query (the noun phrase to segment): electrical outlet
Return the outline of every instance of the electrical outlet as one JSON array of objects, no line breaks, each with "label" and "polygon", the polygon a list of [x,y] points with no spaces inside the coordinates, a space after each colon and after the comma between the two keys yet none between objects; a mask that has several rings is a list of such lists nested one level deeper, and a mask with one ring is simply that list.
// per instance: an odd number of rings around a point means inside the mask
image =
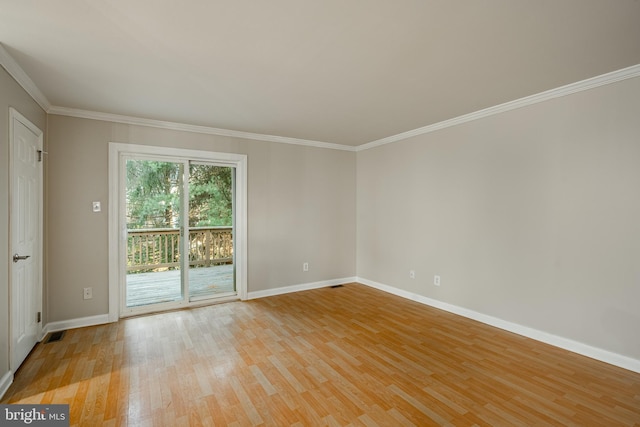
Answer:
[{"label": "electrical outlet", "polygon": [[309,271],[309,264],[310,263],[306,262],[304,263],[303,264],[303,271],[305,272]]},{"label": "electrical outlet", "polygon": [[441,277],[438,275],[434,275],[434,280],[433,282],[435,286],[440,286],[441,282]]},{"label": "electrical outlet", "polygon": [[416,275],[415,277],[415,272],[414,270],[410,270],[409,274],[409,278],[411,279],[415,279]]},{"label": "electrical outlet", "polygon": [[83,295],[83,299],[85,300],[92,299],[92,288],[90,287],[86,287],[88,288],[84,288]]}]

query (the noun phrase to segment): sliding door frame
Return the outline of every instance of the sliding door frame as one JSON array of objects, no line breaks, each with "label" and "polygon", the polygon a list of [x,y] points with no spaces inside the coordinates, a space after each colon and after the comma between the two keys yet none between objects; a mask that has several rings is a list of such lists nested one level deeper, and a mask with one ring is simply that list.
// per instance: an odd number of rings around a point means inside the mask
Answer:
[{"label": "sliding door frame", "polygon": [[[116,321],[121,317],[138,314],[142,314],[145,310],[123,310],[121,304],[124,275],[125,245],[127,233],[126,221],[123,221],[125,207],[122,199],[126,178],[122,167],[123,159],[133,156],[150,157],[161,160],[178,162],[187,161],[208,163],[235,168],[234,216],[234,264],[237,295],[230,299],[247,300],[247,156],[242,154],[213,152],[112,142],[109,145],[109,306],[109,321]],[[183,307],[190,307],[222,301],[224,298],[190,302],[187,295]]]}]

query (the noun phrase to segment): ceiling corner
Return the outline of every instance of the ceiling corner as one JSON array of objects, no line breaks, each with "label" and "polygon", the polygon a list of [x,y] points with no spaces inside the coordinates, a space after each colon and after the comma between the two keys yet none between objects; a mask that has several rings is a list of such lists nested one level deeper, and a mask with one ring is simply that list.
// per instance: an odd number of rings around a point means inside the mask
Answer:
[{"label": "ceiling corner", "polygon": [[49,101],[26,73],[7,51],[0,42],[0,64],[37,103],[44,111],[48,113],[51,107],[51,103]]}]

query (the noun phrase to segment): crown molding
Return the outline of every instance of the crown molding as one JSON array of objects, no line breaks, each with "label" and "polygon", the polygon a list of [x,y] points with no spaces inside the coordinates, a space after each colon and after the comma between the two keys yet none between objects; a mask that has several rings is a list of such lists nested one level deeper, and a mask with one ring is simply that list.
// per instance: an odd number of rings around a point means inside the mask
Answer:
[{"label": "crown molding", "polygon": [[532,105],[549,100],[596,88],[605,85],[640,76],[640,64],[636,65],[570,84],[529,96],[494,106],[437,123],[401,133],[360,145],[356,147],[356,151],[361,151],[404,140],[416,136],[421,135],[505,112]]},{"label": "crown molding", "polygon": [[356,147],[339,144],[310,140],[279,136],[262,134],[195,125],[128,116],[55,106],[51,106],[47,112],[50,114],[97,120],[133,125],[152,127],[164,129],[206,134],[262,141],[298,145],[321,148],[348,151],[356,151]]},{"label": "crown molding", "polygon": [[358,152],[403,140],[472,121],[583,91],[640,76],[640,64],[594,77],[491,107],[450,119],[359,145],[354,146],[318,141],[232,130],[151,119],[56,106],[52,105],[31,79],[0,43],[0,64],[48,114],[91,119],[126,124],[197,133],[271,142],[338,150],[354,152]]},{"label": "crown molding", "polygon": [[333,143],[295,138],[238,131],[211,127],[194,125],[128,116],[62,107],[52,105],[31,79],[4,47],[0,42],[0,64],[35,101],[48,114],[60,115],[119,123],[190,132],[270,142],[289,144],[355,152],[357,147]]},{"label": "crown molding", "polygon": [[38,104],[46,113],[51,106],[50,102],[48,100],[31,79],[7,51],[0,42],[0,64],[18,83]]}]

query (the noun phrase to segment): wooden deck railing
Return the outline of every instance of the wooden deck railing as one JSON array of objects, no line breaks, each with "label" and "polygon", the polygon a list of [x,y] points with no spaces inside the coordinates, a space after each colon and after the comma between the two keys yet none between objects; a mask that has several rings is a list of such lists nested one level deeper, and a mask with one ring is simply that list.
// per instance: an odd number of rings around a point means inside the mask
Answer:
[{"label": "wooden deck railing", "polygon": [[[136,230],[128,230],[127,247],[127,272],[145,272],[170,269],[180,266],[181,241],[179,229],[138,229]],[[189,230],[189,266],[208,266],[233,262],[233,236],[231,227],[196,227]]]}]

